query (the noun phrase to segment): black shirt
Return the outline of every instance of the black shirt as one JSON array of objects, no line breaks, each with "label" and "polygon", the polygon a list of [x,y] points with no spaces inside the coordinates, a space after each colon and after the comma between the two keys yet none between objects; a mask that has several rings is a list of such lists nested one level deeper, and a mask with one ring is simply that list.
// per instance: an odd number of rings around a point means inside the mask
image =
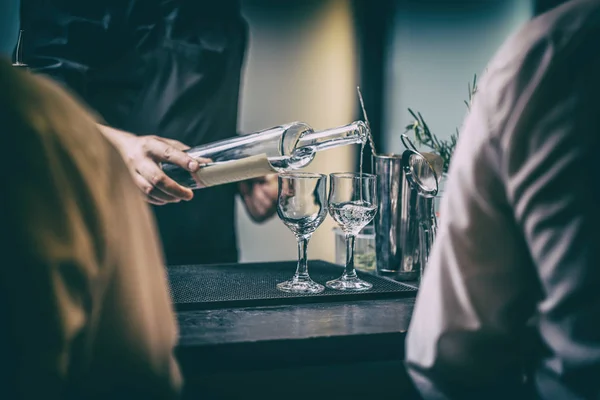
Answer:
[{"label": "black shirt", "polygon": [[[236,134],[240,78],[247,38],[247,27],[241,15],[239,1],[163,0],[21,0],[21,25],[24,32],[23,59],[33,70],[50,75],[67,86],[104,118],[110,126],[140,135],[152,134],[178,140],[192,147],[197,145],[231,137]],[[237,248],[234,221],[235,184],[196,191],[193,201],[154,207],[168,264],[237,262]]]}]

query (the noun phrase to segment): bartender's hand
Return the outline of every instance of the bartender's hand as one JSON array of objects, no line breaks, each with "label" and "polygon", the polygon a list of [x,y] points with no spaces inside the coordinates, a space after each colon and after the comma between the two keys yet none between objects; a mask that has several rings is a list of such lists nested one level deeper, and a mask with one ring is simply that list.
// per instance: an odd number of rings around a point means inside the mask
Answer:
[{"label": "bartender's hand", "polygon": [[138,136],[99,124],[100,130],[113,144],[119,150],[126,162],[137,186],[145,195],[148,202],[153,204],[160,205],[177,202],[183,200],[190,201],[193,197],[193,191],[182,186],[167,176],[160,167],[159,162],[168,162],[179,166],[192,173],[198,170],[202,163],[211,162],[206,159],[195,160],[183,151],[190,148],[175,140],[151,136]]},{"label": "bartender's hand", "polygon": [[239,183],[239,190],[245,205],[247,211],[251,218],[256,222],[263,222],[271,217],[275,214],[278,192],[278,181],[276,173],[262,177],[244,181]]}]

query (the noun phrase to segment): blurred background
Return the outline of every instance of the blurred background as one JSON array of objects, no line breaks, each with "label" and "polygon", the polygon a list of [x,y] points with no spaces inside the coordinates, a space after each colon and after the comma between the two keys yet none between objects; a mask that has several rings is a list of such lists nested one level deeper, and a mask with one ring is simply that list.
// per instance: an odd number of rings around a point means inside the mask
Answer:
[{"label": "blurred background", "polygon": [[[250,39],[241,91],[240,132],[251,132],[293,121],[305,121],[317,130],[346,124],[362,118],[355,87],[361,85],[378,152],[401,152],[400,135],[412,119],[406,108],[421,112],[436,135],[445,139],[460,127],[466,111],[467,86],[475,74],[480,75],[502,42],[526,21],[564,1],[557,0],[258,0],[242,0],[244,14],[250,27]],[[292,233],[276,218],[262,225],[252,223],[238,202],[238,234],[242,262],[296,259],[296,243]],[[308,169],[325,173],[358,169],[358,151],[356,147],[321,152]],[[17,38],[19,0],[0,0],[0,54],[9,58]],[[329,217],[315,234],[309,247],[309,258],[335,261],[333,223]],[[370,170],[370,160],[365,159],[365,169]]]}]

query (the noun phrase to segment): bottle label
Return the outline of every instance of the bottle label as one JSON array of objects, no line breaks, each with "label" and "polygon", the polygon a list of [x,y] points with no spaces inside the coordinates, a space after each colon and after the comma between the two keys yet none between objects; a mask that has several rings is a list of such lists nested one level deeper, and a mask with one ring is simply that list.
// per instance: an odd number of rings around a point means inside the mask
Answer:
[{"label": "bottle label", "polygon": [[275,173],[277,172],[271,165],[268,160],[266,154],[262,154],[241,159],[211,164],[201,168],[194,174],[194,177],[200,187],[207,187],[235,182],[256,178]]}]

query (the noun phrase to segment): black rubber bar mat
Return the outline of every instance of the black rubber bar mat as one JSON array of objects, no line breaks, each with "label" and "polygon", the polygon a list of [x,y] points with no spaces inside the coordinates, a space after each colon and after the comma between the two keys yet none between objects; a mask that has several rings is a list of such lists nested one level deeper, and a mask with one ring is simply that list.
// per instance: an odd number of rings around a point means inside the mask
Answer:
[{"label": "black rubber bar mat", "polygon": [[[167,268],[172,298],[177,310],[206,309],[277,305],[288,305],[306,303],[321,303],[337,301],[414,297],[417,291],[416,287],[358,271],[359,277],[373,284],[373,289],[361,292],[345,292],[333,290],[326,287],[324,291],[318,294],[296,294],[280,292],[276,287],[277,283],[290,279],[295,272],[296,261],[279,262],[184,266],[172,266]],[[338,278],[343,271],[343,267],[322,261],[309,261],[309,272],[312,279],[323,285],[329,280]]]}]

